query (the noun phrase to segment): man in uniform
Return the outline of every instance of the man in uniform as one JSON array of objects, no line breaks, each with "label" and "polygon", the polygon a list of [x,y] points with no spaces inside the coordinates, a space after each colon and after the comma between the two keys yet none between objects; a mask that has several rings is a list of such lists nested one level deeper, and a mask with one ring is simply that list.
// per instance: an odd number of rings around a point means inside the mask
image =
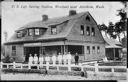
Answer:
[{"label": "man in uniform", "polygon": [[36,53],[34,56],[34,64],[38,64],[38,58]]},{"label": "man in uniform", "polygon": [[40,64],[43,64],[44,59],[42,54],[40,54],[39,61]]},{"label": "man in uniform", "polygon": [[56,57],[55,53],[52,57],[53,65],[57,64],[56,63]]},{"label": "man in uniform", "polygon": [[68,66],[69,64],[70,66],[72,57],[69,51],[67,55],[68,61]]},{"label": "man in uniform", "polygon": [[46,64],[49,65],[50,59],[51,58],[47,55],[45,58]]},{"label": "man in uniform", "polygon": [[62,56],[59,52],[58,58],[59,64],[62,64]]},{"label": "man in uniform", "polygon": [[30,54],[29,59],[29,64],[33,64],[33,59],[32,54]]}]

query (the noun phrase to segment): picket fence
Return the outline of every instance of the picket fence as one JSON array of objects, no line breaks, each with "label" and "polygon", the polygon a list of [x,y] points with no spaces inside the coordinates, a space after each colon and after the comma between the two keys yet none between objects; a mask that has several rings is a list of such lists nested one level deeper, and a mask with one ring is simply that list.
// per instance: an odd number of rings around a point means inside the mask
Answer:
[{"label": "picket fence", "polygon": [[42,68],[43,67],[44,67],[48,70],[51,70],[50,67],[55,67],[57,71],[62,71],[60,68],[60,67],[65,68],[66,68],[68,69],[64,71],[73,71],[72,68],[79,68],[81,72],[82,71],[86,71],[84,70],[94,72],[96,73],[103,72],[107,73],[106,72],[113,73],[117,72],[115,73],[126,73],[126,66],[100,66],[96,63],[95,62],[94,66],[86,65],[76,65],[72,64],[70,65],[66,64],[68,65],[53,64],[30,64],[16,63],[15,62],[11,63],[5,63],[1,62],[1,69],[11,69],[9,68],[18,69],[32,69],[33,66],[37,67],[38,70]]}]

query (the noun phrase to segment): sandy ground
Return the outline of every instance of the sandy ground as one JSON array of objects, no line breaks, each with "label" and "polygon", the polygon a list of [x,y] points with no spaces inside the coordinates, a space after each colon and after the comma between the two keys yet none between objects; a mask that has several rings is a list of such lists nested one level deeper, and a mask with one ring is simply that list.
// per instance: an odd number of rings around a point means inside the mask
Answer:
[{"label": "sandy ground", "polygon": [[1,80],[85,80],[86,78],[79,76],[74,76],[60,75],[50,75],[36,74],[15,74],[10,73],[6,74],[2,74],[1,76]]},{"label": "sandy ground", "polygon": [[[27,74],[19,73],[15,74],[9,73],[6,74],[2,73],[1,76],[1,80],[113,80],[109,78],[111,77],[101,77],[95,76],[97,77],[93,77],[89,78],[91,77],[87,78],[79,76],[75,76],[63,75],[50,75],[36,74],[35,73],[31,74]],[[128,82],[125,80],[118,80],[118,82]]]}]

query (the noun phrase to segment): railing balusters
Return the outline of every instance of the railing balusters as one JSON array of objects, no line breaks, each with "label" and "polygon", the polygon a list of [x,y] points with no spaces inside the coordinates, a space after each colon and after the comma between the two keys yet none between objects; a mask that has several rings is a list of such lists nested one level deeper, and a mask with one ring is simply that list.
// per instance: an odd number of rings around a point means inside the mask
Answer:
[{"label": "railing balusters", "polygon": [[[27,63],[29,64],[25,64],[19,63],[21,64],[17,63],[13,62],[14,63],[5,63],[1,62],[1,69],[3,69],[5,65],[6,66],[8,67],[6,69],[10,68],[9,67],[9,65],[13,65],[14,70],[16,67],[16,66],[20,66],[21,67],[16,69],[23,69],[23,66],[28,66],[28,69],[31,69],[31,66],[37,66],[38,71],[39,69],[39,67],[44,66],[46,66],[46,69],[49,70],[50,66],[54,66],[57,67],[57,71],[59,71],[59,67],[61,66],[64,67],[68,67],[68,71],[72,71],[71,68],[74,67],[80,67],[82,72],[83,70],[84,72],[84,68],[94,68],[96,73],[100,72],[99,71],[99,68],[103,69],[101,68],[105,69],[104,68],[108,69],[106,68],[110,69],[111,67],[111,73],[114,73],[114,68],[116,68],[125,69],[125,65],[123,68],[123,66],[119,67],[115,66],[116,67],[112,66],[98,66],[98,65],[96,62],[94,66],[90,66],[86,65],[85,66],[79,65],[65,65],[53,64],[49,65],[49,62],[46,62],[46,64],[38,64],[37,65],[35,64],[36,65],[32,64]],[[116,71],[115,70],[115,72],[116,72]]]}]

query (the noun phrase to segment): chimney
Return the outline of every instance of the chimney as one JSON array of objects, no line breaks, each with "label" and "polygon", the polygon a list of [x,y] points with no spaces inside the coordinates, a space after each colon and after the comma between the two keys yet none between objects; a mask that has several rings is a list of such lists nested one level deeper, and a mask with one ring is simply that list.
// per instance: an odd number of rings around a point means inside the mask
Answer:
[{"label": "chimney", "polygon": [[48,19],[48,15],[42,15],[42,21],[47,21]]},{"label": "chimney", "polygon": [[69,16],[76,15],[76,13],[77,15],[76,10],[70,10],[69,12]]}]

